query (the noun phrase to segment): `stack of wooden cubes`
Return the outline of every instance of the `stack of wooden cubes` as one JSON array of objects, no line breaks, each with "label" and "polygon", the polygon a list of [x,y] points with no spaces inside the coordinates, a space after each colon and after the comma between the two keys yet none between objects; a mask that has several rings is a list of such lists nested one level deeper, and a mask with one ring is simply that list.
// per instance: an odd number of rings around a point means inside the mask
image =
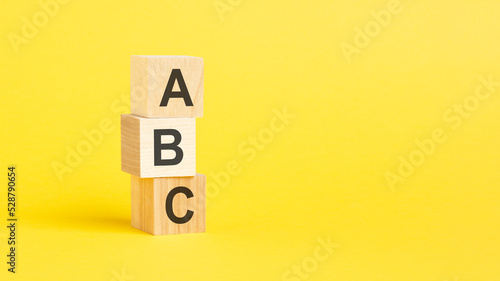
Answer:
[{"label": "stack of wooden cubes", "polygon": [[203,117],[203,59],[198,57],[176,56],[131,56],[131,114],[121,115],[121,170],[131,174],[131,222],[133,227],[155,235],[205,232],[205,200],[206,176],[196,173],[196,117]]}]

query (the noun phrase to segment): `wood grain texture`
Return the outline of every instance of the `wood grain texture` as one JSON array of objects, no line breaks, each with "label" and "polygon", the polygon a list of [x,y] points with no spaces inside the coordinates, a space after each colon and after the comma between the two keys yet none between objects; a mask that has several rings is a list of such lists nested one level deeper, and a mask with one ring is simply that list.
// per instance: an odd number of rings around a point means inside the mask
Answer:
[{"label": "wood grain texture", "polygon": [[[206,176],[201,174],[197,174],[193,177],[144,178],[141,178],[131,175],[131,225],[136,228],[154,235],[176,234],[205,232],[206,203],[205,205],[206,195]],[[175,188],[180,186],[186,187],[193,193],[193,197],[189,198],[183,194],[178,194],[173,197],[172,206],[173,211],[176,216],[181,217],[185,216],[189,210],[194,213],[188,222],[180,224],[175,223],[169,219],[166,209],[166,203],[167,195]]]},{"label": "wood grain texture", "polygon": [[[164,177],[173,177],[194,176],[196,173],[196,147],[195,149],[196,137],[195,118],[145,118],[130,114],[125,114],[121,116],[121,170],[141,178]],[[154,155],[154,131],[161,129],[175,129],[181,134],[181,140],[178,146],[182,150],[183,156],[181,162],[175,165],[160,166],[155,164]],[[177,153],[167,148],[161,151],[162,159],[173,159]],[[162,143],[172,143],[174,138],[171,136],[162,136]]]},{"label": "wood grain texture", "polygon": [[[203,58],[198,57],[180,56],[131,56],[131,113],[145,117],[203,117],[203,101],[204,79]],[[167,106],[160,106],[161,101],[165,92],[166,86],[171,74],[172,69],[180,69],[189,93],[194,106],[187,106],[182,98],[171,98],[168,102]],[[174,90],[178,91],[178,83],[175,83]]]}]

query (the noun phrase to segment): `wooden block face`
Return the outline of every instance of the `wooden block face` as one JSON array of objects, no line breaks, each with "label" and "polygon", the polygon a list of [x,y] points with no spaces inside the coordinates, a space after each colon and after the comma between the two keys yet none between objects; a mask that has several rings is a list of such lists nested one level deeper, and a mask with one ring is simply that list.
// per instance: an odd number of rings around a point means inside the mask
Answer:
[{"label": "wooden block face", "polygon": [[194,176],[196,173],[196,155],[195,144],[196,140],[195,131],[195,118],[145,118],[130,114],[125,114],[121,116],[121,155],[122,171],[126,172],[141,178],[164,177],[173,177]]},{"label": "wooden block face", "polygon": [[139,178],[132,175],[131,180],[132,191],[131,196],[131,220],[132,226],[143,231],[156,235],[190,233],[205,232],[205,226],[206,208],[205,199],[206,177],[200,173],[193,177],[144,178]]},{"label": "wooden block face", "polygon": [[180,56],[131,56],[131,113],[145,117],[203,117],[203,78],[204,74],[203,65],[203,58],[198,57]]}]

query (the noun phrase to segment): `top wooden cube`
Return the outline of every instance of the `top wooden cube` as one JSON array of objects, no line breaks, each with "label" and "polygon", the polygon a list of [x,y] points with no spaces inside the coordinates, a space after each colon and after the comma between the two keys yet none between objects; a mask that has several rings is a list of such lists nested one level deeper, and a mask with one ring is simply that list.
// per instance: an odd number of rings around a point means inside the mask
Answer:
[{"label": "top wooden cube", "polygon": [[203,117],[203,78],[204,74],[203,65],[203,58],[184,56],[131,56],[131,113],[145,117]]}]

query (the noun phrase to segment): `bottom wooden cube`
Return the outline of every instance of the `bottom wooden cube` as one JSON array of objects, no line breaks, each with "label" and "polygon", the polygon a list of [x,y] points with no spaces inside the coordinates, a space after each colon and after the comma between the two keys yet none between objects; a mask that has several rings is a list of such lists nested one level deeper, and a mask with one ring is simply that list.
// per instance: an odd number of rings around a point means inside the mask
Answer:
[{"label": "bottom wooden cube", "polygon": [[143,231],[156,235],[205,232],[205,197],[206,179],[205,175],[197,174],[193,177],[173,177],[151,178],[141,178],[131,175],[131,182],[132,189],[131,198],[131,222],[132,226]]}]

